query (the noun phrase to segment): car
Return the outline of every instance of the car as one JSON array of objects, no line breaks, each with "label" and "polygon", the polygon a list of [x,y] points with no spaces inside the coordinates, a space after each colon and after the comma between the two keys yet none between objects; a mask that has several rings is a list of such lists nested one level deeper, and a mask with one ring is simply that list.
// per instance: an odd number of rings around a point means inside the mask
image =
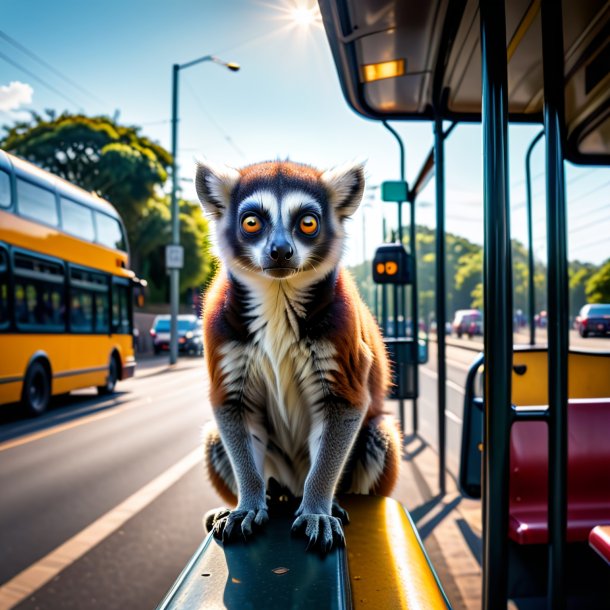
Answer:
[{"label": "car", "polygon": [[[189,314],[178,315],[178,346],[179,352],[200,356],[203,356],[203,333],[201,320],[197,316]],[[153,340],[153,349],[155,354],[169,350],[170,334],[170,325],[171,319],[170,315],[157,315],[154,320],[150,333]]]},{"label": "car", "polygon": [[481,335],[482,333],[483,320],[482,313],[476,309],[468,309],[464,310],[457,310],[452,325],[452,329],[459,339],[464,334],[468,335],[471,338],[476,335]]},{"label": "car", "polygon": [[596,303],[598,304],[588,304],[582,307],[577,318],[578,322],[578,331],[581,337],[585,338],[591,335],[596,335],[605,336],[610,335],[610,304]]}]

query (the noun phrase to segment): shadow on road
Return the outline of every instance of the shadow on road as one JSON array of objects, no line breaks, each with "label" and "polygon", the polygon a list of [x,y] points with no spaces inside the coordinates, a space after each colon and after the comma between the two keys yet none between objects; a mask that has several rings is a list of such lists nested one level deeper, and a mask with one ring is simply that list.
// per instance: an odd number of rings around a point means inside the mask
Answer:
[{"label": "shadow on road", "polygon": [[79,391],[73,394],[54,397],[46,413],[36,418],[26,417],[22,412],[19,404],[4,405],[0,413],[0,443],[28,434],[37,432],[96,413],[121,406],[129,400],[130,392],[124,391],[118,391],[109,396],[98,396],[94,389]]}]

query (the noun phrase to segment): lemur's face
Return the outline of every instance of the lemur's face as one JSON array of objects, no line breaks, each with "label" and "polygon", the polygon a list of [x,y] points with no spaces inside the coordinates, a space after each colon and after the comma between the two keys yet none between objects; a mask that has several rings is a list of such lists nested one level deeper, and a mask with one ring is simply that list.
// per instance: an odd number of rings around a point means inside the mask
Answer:
[{"label": "lemur's face", "polygon": [[198,194],[205,211],[216,221],[216,233],[221,256],[231,271],[242,277],[261,276],[272,279],[300,278],[306,281],[327,275],[338,263],[341,256],[344,238],[344,222],[357,208],[360,202],[364,185],[363,169],[360,165],[323,172],[311,167],[290,162],[268,162],[246,167],[240,170],[214,167],[206,163],[199,163],[195,180]]}]

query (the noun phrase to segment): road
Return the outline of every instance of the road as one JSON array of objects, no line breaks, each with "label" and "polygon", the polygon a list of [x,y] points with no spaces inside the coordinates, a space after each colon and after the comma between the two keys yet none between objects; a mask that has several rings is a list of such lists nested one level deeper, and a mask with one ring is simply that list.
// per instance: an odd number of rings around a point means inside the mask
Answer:
[{"label": "road", "polygon": [[[92,390],[77,392],[37,420],[24,420],[4,413],[0,419],[0,610],[10,608],[47,610],[92,608],[137,610],[155,608],[203,538],[201,517],[209,509],[223,504],[208,485],[202,468],[200,442],[202,425],[212,417],[207,397],[207,379],[202,359],[181,359],[177,367],[169,368],[162,357],[142,362],[137,377],[120,384],[118,393],[110,398],[99,398]],[[447,353],[447,465],[453,473],[457,472],[460,441],[464,382],[467,371],[482,344],[477,340],[449,338]],[[437,402],[436,345],[430,342],[430,362],[420,368],[419,433],[431,446],[436,447]],[[610,340],[573,339],[573,346],[610,350]]]},{"label": "road", "polygon": [[[21,598],[19,609],[99,608],[104,609],[148,609],[156,607],[202,539],[201,516],[210,508],[223,504],[210,489],[201,466],[200,438],[202,425],[211,417],[206,388],[206,377],[201,359],[183,360],[175,370],[165,367],[160,360],[150,362],[136,378],[121,383],[116,397],[100,399],[93,391],[81,391],[38,420],[12,420],[8,416],[0,426],[0,541],[0,608],[10,608]],[[37,588],[46,575],[51,574],[50,581]]]}]

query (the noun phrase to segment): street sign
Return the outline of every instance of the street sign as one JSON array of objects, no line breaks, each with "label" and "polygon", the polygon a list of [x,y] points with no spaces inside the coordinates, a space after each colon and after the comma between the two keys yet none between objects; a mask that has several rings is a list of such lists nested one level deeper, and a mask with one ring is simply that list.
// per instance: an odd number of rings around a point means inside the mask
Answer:
[{"label": "street sign", "polygon": [[381,184],[381,197],[383,201],[390,202],[406,202],[408,199],[408,186],[406,181],[386,181]]},{"label": "street sign", "polygon": [[184,262],[184,248],[179,245],[167,245],[165,250],[166,260],[166,269],[182,269]]}]

